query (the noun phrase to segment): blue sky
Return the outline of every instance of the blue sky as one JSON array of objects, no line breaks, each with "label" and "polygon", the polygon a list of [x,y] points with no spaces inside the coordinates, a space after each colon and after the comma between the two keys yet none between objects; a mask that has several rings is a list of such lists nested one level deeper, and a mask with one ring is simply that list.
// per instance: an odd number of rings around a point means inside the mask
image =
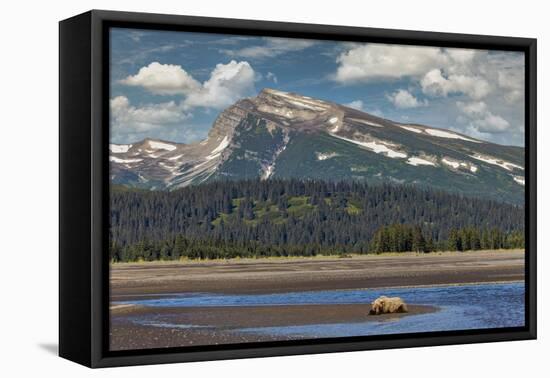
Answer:
[{"label": "blue sky", "polygon": [[404,123],[417,123],[454,130],[478,138],[508,145],[524,145],[524,57],[521,53],[493,51],[309,40],[270,38],[198,33],[158,31],[115,28],[111,30],[111,142],[116,143],[132,143],[148,137],[186,143],[204,139],[219,112],[241,98],[254,96],[264,87],[297,93],[348,105],[378,116]]}]

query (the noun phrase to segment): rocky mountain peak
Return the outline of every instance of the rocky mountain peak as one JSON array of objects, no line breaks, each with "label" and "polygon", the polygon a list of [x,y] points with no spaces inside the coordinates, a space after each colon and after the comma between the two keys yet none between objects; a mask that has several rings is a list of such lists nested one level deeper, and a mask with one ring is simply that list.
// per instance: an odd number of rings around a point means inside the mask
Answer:
[{"label": "rocky mountain peak", "polygon": [[265,87],[257,96],[240,100],[219,113],[205,140],[187,145],[151,139],[126,145],[111,145],[111,180],[119,184],[156,189],[172,189],[218,179],[234,179],[303,178],[333,180],[363,180],[373,183],[389,182],[424,185],[471,195],[484,196],[516,203],[523,201],[524,169],[524,148],[505,146],[487,142],[451,131],[423,125],[399,123],[331,102]]},{"label": "rocky mountain peak", "polygon": [[[324,112],[332,108],[338,107],[337,105],[329,102],[290,92],[286,92],[268,88],[264,88],[258,95],[250,100],[257,106],[262,106],[262,105],[275,107],[278,106],[282,106],[286,108],[294,109],[298,111],[303,110],[314,112]],[[274,111],[277,114],[282,114],[282,110],[278,112]]]}]

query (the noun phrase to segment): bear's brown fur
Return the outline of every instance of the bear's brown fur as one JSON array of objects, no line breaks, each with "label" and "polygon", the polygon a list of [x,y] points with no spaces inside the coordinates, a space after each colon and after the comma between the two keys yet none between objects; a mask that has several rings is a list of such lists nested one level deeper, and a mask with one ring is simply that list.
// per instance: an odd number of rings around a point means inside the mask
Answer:
[{"label": "bear's brown fur", "polygon": [[389,298],[385,296],[381,296],[371,303],[371,308],[369,314],[372,315],[376,315],[392,313],[404,313],[408,312],[407,306],[401,298],[395,297]]}]

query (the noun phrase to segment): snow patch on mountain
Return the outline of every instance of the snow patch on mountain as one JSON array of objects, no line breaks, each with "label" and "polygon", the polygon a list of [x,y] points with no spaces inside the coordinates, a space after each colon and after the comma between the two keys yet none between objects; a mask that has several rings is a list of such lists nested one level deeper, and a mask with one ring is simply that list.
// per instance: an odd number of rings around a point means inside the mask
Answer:
[{"label": "snow patch on mountain", "polygon": [[453,168],[454,169],[459,169],[468,171],[472,173],[476,173],[478,169],[478,167],[473,164],[469,162],[452,159],[447,157],[443,157],[441,160],[442,163]]},{"label": "snow patch on mountain", "polygon": [[514,181],[519,184],[523,186],[525,186],[525,178],[522,176],[513,176]]},{"label": "snow patch on mountain", "polygon": [[431,129],[427,128],[423,131],[432,136],[443,138],[454,139],[458,139],[472,142],[477,143],[481,143],[481,141],[474,140],[461,135],[443,130],[437,129]]},{"label": "snow patch on mountain", "polygon": [[229,141],[230,143],[228,136],[225,136],[221,142],[215,149],[211,151],[211,155],[216,154],[224,150],[229,146]]},{"label": "snow patch on mountain", "polygon": [[398,126],[408,131],[410,131],[416,133],[422,134],[423,132],[423,130],[419,128],[414,127],[410,126],[400,125]]},{"label": "snow patch on mountain", "polygon": [[171,144],[166,143],[157,141],[150,140],[148,143],[149,147],[157,150],[160,149],[164,150],[171,151],[175,150],[177,147]]},{"label": "snow patch on mountain", "polygon": [[367,142],[351,139],[334,134],[329,134],[334,137],[366,148],[378,154],[383,154],[388,157],[393,158],[406,158],[407,154],[399,151],[393,150],[387,146],[390,145],[394,145],[390,143],[386,144],[382,142],[371,141]]},{"label": "snow patch on mountain", "polygon": [[284,133],[283,142],[281,146],[275,151],[272,157],[269,162],[261,164],[262,170],[261,179],[264,180],[269,179],[273,174],[275,170],[275,166],[278,158],[282,152],[284,152],[290,140],[290,137],[288,133]]},{"label": "snow patch on mountain", "polygon": [[221,153],[217,153],[215,154],[211,154],[209,155],[205,158],[207,161],[215,159],[221,156]]},{"label": "snow patch on mountain", "polygon": [[447,158],[442,158],[441,161],[442,163],[451,167],[455,169],[458,169],[460,166],[460,162],[453,160],[451,160]]},{"label": "snow patch on mountain", "polygon": [[316,154],[317,160],[321,161],[326,160],[339,156],[339,154],[335,152],[324,153],[316,152]]},{"label": "snow patch on mountain", "polygon": [[407,164],[409,164],[415,166],[425,165],[430,166],[435,166],[437,165],[433,162],[419,157],[411,157],[407,160]]},{"label": "snow patch on mountain", "polygon": [[338,117],[333,117],[328,120],[328,121],[331,125],[335,125],[333,126],[335,127],[331,128],[330,132],[335,133],[340,129],[341,124],[339,121]]},{"label": "snow patch on mountain", "polygon": [[381,124],[376,122],[366,120],[355,118],[347,118],[347,120],[354,122],[355,122],[379,128],[383,128],[385,126]]},{"label": "snow patch on mountain", "polygon": [[118,158],[110,155],[109,160],[112,162],[123,164],[135,163],[140,162],[143,160],[141,159],[126,159]]},{"label": "snow patch on mountain", "polygon": [[158,164],[166,170],[170,171],[172,174],[173,175],[179,170],[179,166],[170,165],[164,162],[161,162]]},{"label": "snow patch on mountain", "polygon": [[289,92],[280,91],[266,88],[262,91],[264,92],[277,97],[284,99],[284,101],[288,102],[296,106],[316,111],[325,111],[330,106],[323,101],[316,99],[312,99],[311,97],[288,93]]},{"label": "snow patch on mountain", "polygon": [[126,153],[132,146],[132,144],[110,144],[109,147],[111,153]]},{"label": "snow patch on mountain", "polygon": [[368,124],[367,125],[376,127],[381,128],[385,127],[382,124],[371,121],[368,121],[364,123]]},{"label": "snow patch on mountain", "polygon": [[486,163],[498,166],[504,169],[509,171],[513,171],[515,169],[523,170],[524,168],[523,167],[513,163],[500,159],[495,158],[487,155],[483,155],[475,154],[476,155],[471,155],[472,158],[482,161]]},{"label": "snow patch on mountain", "polygon": [[265,171],[262,176],[262,180],[265,180],[270,178],[274,171],[274,163],[269,165],[268,165],[265,170]]},{"label": "snow patch on mountain", "polygon": [[294,99],[292,100],[287,100],[287,102],[296,106],[300,108],[314,111],[318,111],[317,112],[326,110],[326,107],[322,107],[313,105],[302,101],[298,101]]}]

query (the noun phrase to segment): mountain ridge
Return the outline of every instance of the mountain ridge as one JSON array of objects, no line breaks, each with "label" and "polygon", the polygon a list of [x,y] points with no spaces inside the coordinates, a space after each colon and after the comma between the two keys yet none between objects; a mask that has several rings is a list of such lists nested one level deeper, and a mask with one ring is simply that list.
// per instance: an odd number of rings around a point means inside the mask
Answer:
[{"label": "mountain ridge", "polygon": [[255,97],[241,99],[221,112],[215,120],[207,138],[200,142],[185,144],[147,138],[132,144],[110,144],[111,180],[114,184],[153,189],[174,189],[218,179],[244,179],[295,178],[361,180],[425,185],[470,195],[500,199],[508,202],[521,203],[523,199],[524,171],[524,148],[499,145],[452,131],[418,124],[395,122],[332,102],[266,88]]}]

